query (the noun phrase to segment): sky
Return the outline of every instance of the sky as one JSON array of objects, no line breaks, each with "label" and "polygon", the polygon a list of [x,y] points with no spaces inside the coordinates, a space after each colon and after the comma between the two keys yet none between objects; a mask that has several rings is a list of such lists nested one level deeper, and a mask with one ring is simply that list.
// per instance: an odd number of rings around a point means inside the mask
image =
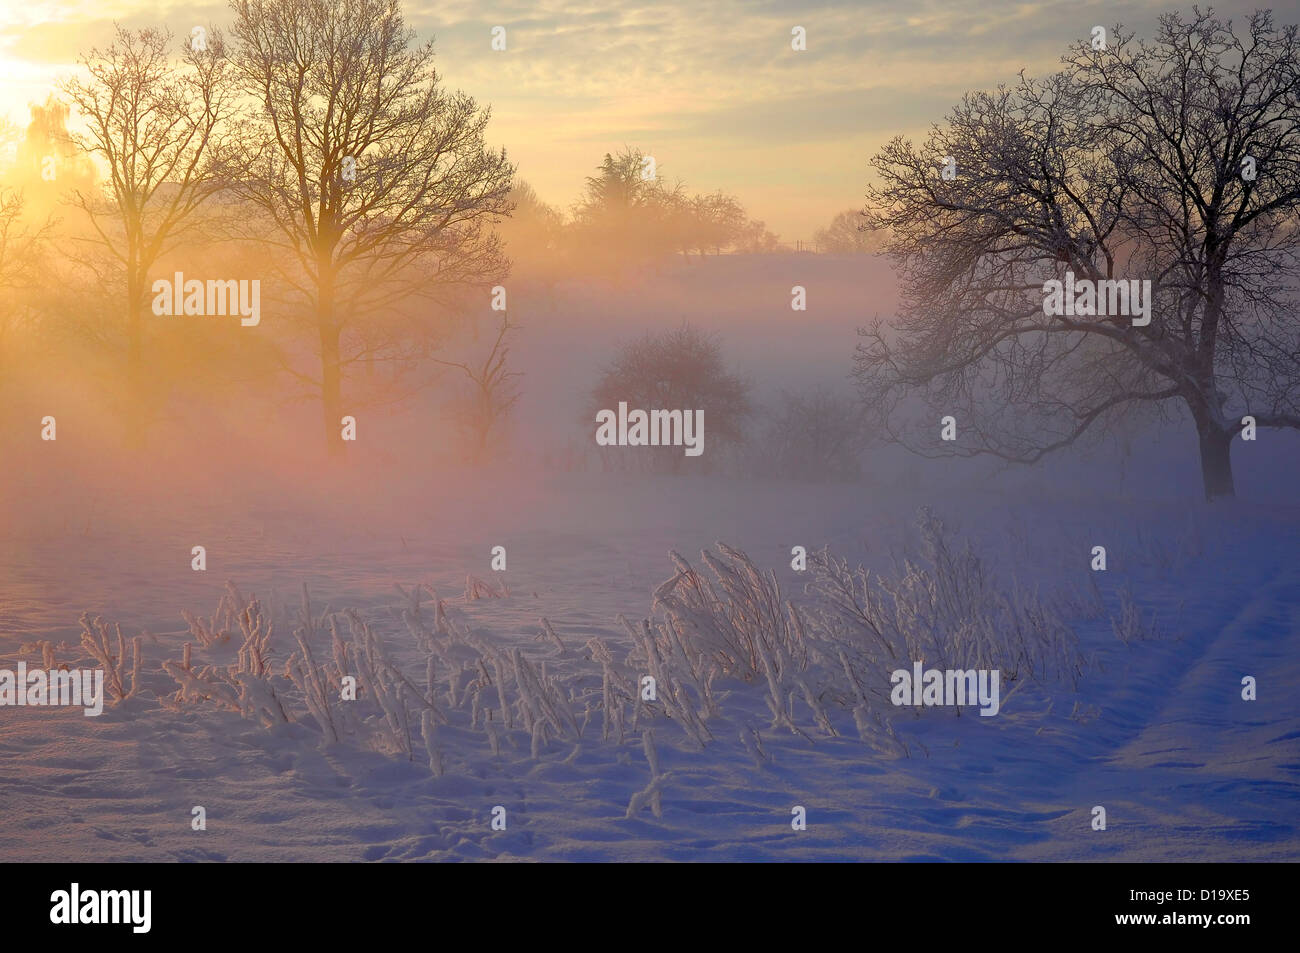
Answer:
[{"label": "sky", "polygon": [[[873,153],[894,134],[919,137],[966,92],[1012,81],[1021,68],[1036,76],[1052,70],[1069,44],[1088,35],[1094,24],[1122,24],[1148,35],[1160,11],[1191,8],[1175,1],[1022,3],[1011,0],[697,0],[651,3],[627,0],[405,0],[402,9],[421,39],[433,39],[442,80],[492,107],[489,141],[506,147],[522,176],[548,201],[567,209],[604,154],[632,145],[655,157],[659,174],[701,192],[720,189],[734,194],[785,241],[808,240],[839,211],[861,206]],[[226,3],[207,0],[0,0],[0,113],[25,126],[28,102],[42,101],[87,49],[108,42],[114,20],[132,27],[166,25],[181,39],[194,25],[227,24],[233,19]],[[1224,15],[1238,16],[1256,4],[1234,0],[1213,6]],[[492,50],[491,30],[504,25],[507,50]],[[791,30],[805,27],[807,50],[791,49]]]}]

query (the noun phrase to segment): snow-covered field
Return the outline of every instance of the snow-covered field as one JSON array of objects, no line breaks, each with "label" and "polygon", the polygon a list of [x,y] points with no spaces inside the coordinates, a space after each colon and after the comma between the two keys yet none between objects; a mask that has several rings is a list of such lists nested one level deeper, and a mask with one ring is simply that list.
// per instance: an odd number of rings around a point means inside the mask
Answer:
[{"label": "snow-covered field", "polygon": [[[0,740],[0,847],[10,859],[315,861],[488,859],[571,860],[1280,860],[1300,857],[1296,825],[1300,791],[1300,566],[1294,559],[1300,509],[1270,503],[1214,507],[1105,498],[1054,500],[1022,491],[953,493],[753,483],[742,491],[722,477],[669,479],[581,475],[538,477],[534,494],[505,507],[490,480],[448,502],[428,493],[374,498],[370,510],[341,506],[333,522],[306,507],[232,517],[214,504],[207,518],[183,489],[115,501],[112,520],[96,520],[91,500],[66,499],[63,525],[11,516],[4,539],[1,667],[41,664],[40,640],[51,640],[59,663],[93,665],[78,643],[77,617],[85,608],[145,637],[138,693],[93,719],[71,709],[6,708]],[[916,510],[927,505],[982,557],[999,586],[1075,595],[1073,627],[1086,670],[1077,685],[1045,679],[1005,689],[997,717],[950,709],[888,709],[899,745],[861,738],[849,709],[827,700],[830,735],[798,692],[790,704],[794,729],[775,723],[766,678],[714,678],[704,746],[658,702],[603,739],[602,675],[591,640],[607,645],[616,671],[635,676],[638,662],[620,614],[635,626],[651,615],[652,591],[675,574],[672,549],[703,571],[698,551],[720,539],[776,573],[784,595],[800,605],[807,574],[790,570],[791,546],[821,549],[883,572],[916,549]],[[282,668],[297,646],[292,632],[304,582],[316,613],[354,608],[418,689],[426,689],[426,650],[400,617],[409,603],[392,585],[436,588],[456,636],[443,635],[427,595],[420,610],[436,644],[436,777],[413,704],[410,754],[394,750],[380,710],[362,691],[357,723],[330,744]],[[248,718],[209,699],[168,707],[179,685],[160,665],[179,662],[190,635],[180,610],[210,616],[228,578],[273,621],[269,677],[289,720]],[[473,657],[504,658],[506,684],[515,648],[540,687],[549,682],[567,712],[535,734],[524,727],[528,707],[508,690],[514,728],[486,724],[500,671],[475,671]],[[1127,597],[1137,606],[1147,638],[1121,640],[1112,624]],[[239,633],[228,644],[193,648],[192,666],[234,664]],[[502,598],[464,599],[467,573],[508,591]],[[191,572],[187,552],[194,541],[208,542],[209,571]],[[489,571],[491,546],[507,546],[508,571]],[[1089,573],[1089,551],[1106,545],[1108,570]],[[660,815],[654,811],[648,753],[658,762]],[[888,671],[863,672],[876,692],[888,693]],[[1258,679],[1258,701],[1241,700],[1242,676]],[[1106,807],[1107,830],[1092,830],[1092,808]],[[792,807],[806,808],[807,830],[792,830]],[[190,829],[194,806],[205,807],[207,830]],[[491,829],[493,807],[506,808],[506,830]],[[321,631],[313,648],[328,659],[331,639]],[[1101,601],[1085,611],[1092,576]],[[559,638],[542,637],[541,617]]]},{"label": "snow-covered field", "polygon": [[[0,667],[98,666],[81,643],[81,613],[121,625],[128,656],[138,635],[142,652],[136,691],[95,718],[70,708],[0,707],[0,848],[8,859],[315,861],[487,859],[566,860],[1276,860],[1300,858],[1300,585],[1297,444],[1275,434],[1234,451],[1240,501],[1210,507],[1198,500],[1195,446],[1188,426],[1138,427],[1088,456],[1072,452],[1032,469],[997,471],[972,461],[926,461],[875,448],[857,484],[776,482],[717,474],[668,477],[546,469],[545,452],[591,441],[580,425],[584,396],[617,342],[684,318],[716,334],[762,404],[783,387],[844,383],[858,324],[893,305],[892,281],[881,262],[800,256],[721,257],[670,269],[645,288],[562,287],[551,310],[530,309],[514,357],[525,374],[513,462],[466,472],[437,459],[444,423],[413,410],[370,414],[346,468],[330,474],[304,450],[320,437],[314,405],[199,406],[144,455],[122,454],[66,388],[7,405],[11,451],[0,471]],[[890,671],[950,660],[1005,670],[1000,712],[892,706]],[[832,559],[871,570],[872,616],[893,607],[891,643],[852,619],[829,619],[815,558],[825,546]],[[673,562],[674,551],[719,588],[702,548],[722,571],[757,567],[728,597],[701,604],[703,583]],[[944,523],[959,571],[926,567],[922,508]],[[58,443],[36,443],[29,422],[57,409]],[[790,316],[787,289],[796,282],[814,289],[809,315]],[[639,704],[637,685],[659,665],[657,700]],[[303,585],[311,595],[313,626],[298,643]],[[181,613],[225,636],[204,646]],[[931,597],[964,605],[956,614],[918,610]],[[341,700],[341,675],[361,676],[356,702]],[[256,598],[248,646],[237,617]],[[191,569],[193,546],[206,546],[206,572]],[[807,549],[809,570],[791,568],[794,546]],[[1106,571],[1089,570],[1097,545],[1107,549]],[[467,600],[467,575],[493,589]],[[506,572],[491,569],[494,546],[506,548]],[[1257,700],[1242,699],[1243,677],[1257,680]],[[793,808],[805,808],[806,830],[792,829]],[[1106,809],[1106,830],[1093,830],[1094,807]],[[239,597],[217,613],[229,580]]]}]

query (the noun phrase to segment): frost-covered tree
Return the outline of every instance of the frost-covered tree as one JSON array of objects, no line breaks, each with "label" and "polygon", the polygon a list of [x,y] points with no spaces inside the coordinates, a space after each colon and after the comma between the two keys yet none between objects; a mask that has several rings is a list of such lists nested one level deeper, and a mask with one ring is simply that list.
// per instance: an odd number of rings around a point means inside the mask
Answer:
[{"label": "frost-covered tree", "polygon": [[[869,220],[893,232],[887,247],[901,268],[905,306],[896,319],[863,332],[855,369],[863,397],[892,437],[926,454],[990,455],[1027,463],[1107,429],[1107,425],[1140,408],[1185,409],[1196,428],[1206,498],[1234,495],[1230,445],[1248,415],[1261,427],[1300,428],[1300,327],[1295,320],[1300,236],[1300,47],[1295,26],[1277,27],[1266,11],[1237,26],[1198,11],[1191,17],[1164,15],[1150,43],[1116,27],[1103,50],[1081,41],[1064,59],[1064,69],[1042,81],[1024,77],[1008,88],[969,94],[921,145],[895,138],[873,160],[879,178],[868,193]],[[1084,280],[1150,279],[1155,300],[1149,324],[1134,323],[1129,316],[1047,315],[1043,284],[1068,272]],[[937,421],[949,413],[959,420],[957,441],[941,442]]]}]

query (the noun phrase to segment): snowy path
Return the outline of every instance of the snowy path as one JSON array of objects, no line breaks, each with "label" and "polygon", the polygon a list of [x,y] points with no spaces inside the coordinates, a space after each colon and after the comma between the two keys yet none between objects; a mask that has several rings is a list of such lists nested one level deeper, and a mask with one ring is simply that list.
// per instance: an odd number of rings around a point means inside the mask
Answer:
[{"label": "snowy path", "polygon": [[[1111,650],[1105,672],[1084,680],[1080,708],[1098,713],[1084,722],[1044,721],[1042,734],[1053,738],[1055,750],[1039,747],[1039,735],[1016,743],[1014,758],[1001,743],[995,756],[999,780],[981,788],[974,807],[930,810],[930,821],[955,828],[984,825],[986,846],[1000,857],[1030,860],[1293,860],[1300,856],[1297,837],[1300,803],[1300,710],[1290,699],[1300,680],[1300,567],[1285,560],[1275,576],[1265,584],[1209,585],[1182,594],[1183,635]],[[1262,688],[1258,702],[1241,700],[1241,677],[1254,674]],[[1104,833],[1091,830],[1091,807],[1106,807],[1108,828]],[[1237,611],[1226,609],[1224,597],[1247,595]],[[939,784],[951,764],[933,773]],[[1011,793],[1020,797],[1012,803],[1000,800]]]},{"label": "snowy path", "polygon": [[[1105,853],[1157,851],[1169,860],[1235,860],[1296,859],[1296,825],[1300,817],[1300,708],[1294,704],[1295,686],[1300,685],[1300,566],[1287,561],[1272,580],[1251,589],[1251,596],[1171,686],[1154,712],[1129,741],[1101,759],[1080,779],[1089,799],[1108,806],[1111,829]],[[1242,701],[1242,676],[1257,678],[1259,701]]]}]

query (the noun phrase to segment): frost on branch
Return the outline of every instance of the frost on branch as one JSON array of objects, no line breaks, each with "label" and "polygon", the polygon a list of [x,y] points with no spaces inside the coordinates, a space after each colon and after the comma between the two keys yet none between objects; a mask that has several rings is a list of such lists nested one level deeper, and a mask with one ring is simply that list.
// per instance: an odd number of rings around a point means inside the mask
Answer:
[{"label": "frost on branch", "polygon": [[137,692],[142,649],[142,636],[136,636],[132,641],[131,666],[127,669],[127,658],[126,643],[119,624],[113,626],[115,638],[110,635],[109,624],[98,615],[92,620],[88,613],[83,613],[79,620],[82,628],[81,645],[105,672],[105,686],[117,704],[132,696]]}]

